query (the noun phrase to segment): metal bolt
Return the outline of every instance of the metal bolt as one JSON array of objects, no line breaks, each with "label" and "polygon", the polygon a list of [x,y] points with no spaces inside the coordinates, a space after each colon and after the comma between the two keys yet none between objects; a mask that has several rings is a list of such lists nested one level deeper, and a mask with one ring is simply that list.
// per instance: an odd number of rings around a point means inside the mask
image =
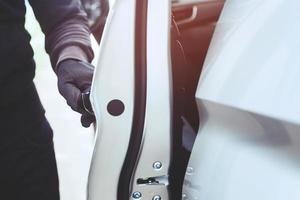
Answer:
[{"label": "metal bolt", "polygon": [[157,195],[155,196],[154,196],[152,200],[161,200],[161,196]]},{"label": "metal bolt", "polygon": [[143,195],[139,192],[137,191],[133,193],[132,196],[134,199],[140,199],[142,196]]},{"label": "metal bolt", "polygon": [[154,169],[158,170],[162,168],[162,163],[158,161],[154,163],[153,166]]},{"label": "metal bolt", "polygon": [[186,174],[188,175],[192,175],[194,173],[194,169],[191,167],[187,167]]},{"label": "metal bolt", "polygon": [[182,196],[182,200],[188,200],[188,199],[187,195],[183,193]]}]

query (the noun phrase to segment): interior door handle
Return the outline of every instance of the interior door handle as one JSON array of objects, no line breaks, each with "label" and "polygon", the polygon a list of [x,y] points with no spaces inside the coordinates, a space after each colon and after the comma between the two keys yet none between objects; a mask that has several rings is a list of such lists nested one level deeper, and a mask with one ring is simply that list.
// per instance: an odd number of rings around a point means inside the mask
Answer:
[{"label": "interior door handle", "polygon": [[182,25],[191,23],[197,18],[198,10],[197,6],[193,6],[191,9],[191,13],[189,15],[183,16],[185,17],[178,20],[176,20],[176,21],[178,25]]}]

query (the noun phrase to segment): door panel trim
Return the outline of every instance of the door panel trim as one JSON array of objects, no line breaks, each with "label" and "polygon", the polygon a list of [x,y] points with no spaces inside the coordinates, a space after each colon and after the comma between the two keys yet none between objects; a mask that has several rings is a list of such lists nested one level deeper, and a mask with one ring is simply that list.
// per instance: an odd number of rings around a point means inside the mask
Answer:
[{"label": "door panel trim", "polygon": [[118,200],[124,200],[124,197],[131,197],[130,192],[131,180],[138,156],[143,137],[144,124],[145,120],[146,101],[147,85],[147,42],[146,44],[147,36],[147,0],[136,0],[136,12],[135,45],[135,86],[134,105],[134,109],[132,127],[131,136],[125,160],[120,177],[118,187]]},{"label": "door panel trim", "polygon": [[[91,102],[96,118],[96,135],[94,151],[89,175],[87,196],[89,200],[97,200],[102,199],[117,200],[118,184],[122,167],[123,166],[131,135],[134,105],[134,77],[135,27],[135,18],[136,0],[124,0],[122,1],[117,1],[110,10],[99,51],[99,60],[95,70],[91,93]],[[121,115],[117,116],[111,115],[108,110],[108,106],[115,98],[124,104],[125,110]]]}]

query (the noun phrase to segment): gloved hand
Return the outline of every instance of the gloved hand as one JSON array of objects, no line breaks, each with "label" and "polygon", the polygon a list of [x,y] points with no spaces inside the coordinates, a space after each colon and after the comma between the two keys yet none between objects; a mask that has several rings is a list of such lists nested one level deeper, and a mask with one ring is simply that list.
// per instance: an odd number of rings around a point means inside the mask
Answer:
[{"label": "gloved hand", "polygon": [[84,127],[89,127],[91,123],[95,122],[95,116],[91,114],[84,109],[82,97],[82,93],[90,91],[93,74],[94,68],[91,64],[81,61],[73,59],[67,59],[58,64],[57,68],[58,84],[58,88],[61,95],[66,99],[67,103],[73,110],[82,114],[81,118],[81,122]]}]

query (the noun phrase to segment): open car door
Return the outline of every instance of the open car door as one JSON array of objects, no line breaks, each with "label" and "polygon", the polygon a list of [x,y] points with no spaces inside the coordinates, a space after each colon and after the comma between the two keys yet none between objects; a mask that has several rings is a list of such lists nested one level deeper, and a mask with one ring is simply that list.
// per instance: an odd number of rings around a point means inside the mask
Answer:
[{"label": "open car door", "polygon": [[[299,13],[300,3],[296,1],[262,1],[258,0],[244,1],[227,1],[223,10],[224,0],[179,0],[173,4],[173,11],[171,15],[171,1],[167,0],[154,1],[140,0],[117,0],[110,12],[100,47],[100,59],[95,74],[91,96],[92,104],[97,120],[95,149],[89,179],[88,200],[123,200],[130,199],[177,200],[178,196],[171,196],[175,190],[169,191],[178,180],[181,187],[181,173],[185,174],[182,199],[237,200],[244,199],[299,199],[299,154],[300,150],[299,121],[300,110],[298,104],[300,100],[299,89],[299,57],[294,53],[299,51]],[[190,124],[196,133],[194,146],[186,149],[192,151],[188,166],[186,166],[189,154],[180,149],[185,140],[186,124]],[[215,24],[223,8],[215,33]],[[198,78],[202,69],[202,74],[198,84]],[[199,110],[197,114],[196,104]]]},{"label": "open car door", "polygon": [[196,99],[200,115],[200,125],[187,170],[183,188],[184,199],[227,200],[295,200],[300,198],[300,161],[300,106],[300,90],[299,71],[300,59],[298,54],[300,47],[299,39],[300,31],[299,14],[300,2],[296,1],[227,0],[217,25],[201,75],[196,94]]},{"label": "open car door", "polygon": [[91,100],[96,119],[96,142],[90,171],[88,187],[88,200],[95,200],[156,199],[154,200],[169,199],[168,190],[168,176],[171,154],[171,132],[172,94],[169,39],[170,29],[170,0],[155,1],[139,0],[117,0],[110,10],[101,43],[99,61],[95,71],[91,94]]}]

